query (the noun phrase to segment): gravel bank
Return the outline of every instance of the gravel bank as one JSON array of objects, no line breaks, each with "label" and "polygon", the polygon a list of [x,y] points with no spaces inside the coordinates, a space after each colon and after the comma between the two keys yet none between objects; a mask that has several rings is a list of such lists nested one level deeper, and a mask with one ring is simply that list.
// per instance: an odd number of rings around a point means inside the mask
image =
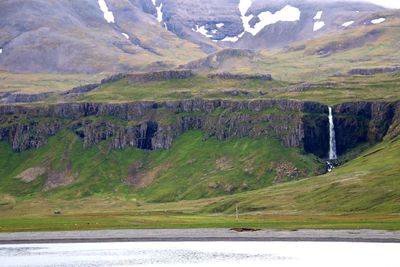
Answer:
[{"label": "gravel bank", "polygon": [[171,242],[194,241],[315,241],[338,242],[368,242],[391,243],[400,243],[400,231],[360,230],[307,230],[289,231],[263,230],[251,232],[239,232],[226,229],[186,229],[182,230],[172,229],[163,229],[161,230],[109,230],[87,231],[40,232],[6,233],[0,233],[0,244],[54,243],[106,242],[144,242],[167,241]]}]

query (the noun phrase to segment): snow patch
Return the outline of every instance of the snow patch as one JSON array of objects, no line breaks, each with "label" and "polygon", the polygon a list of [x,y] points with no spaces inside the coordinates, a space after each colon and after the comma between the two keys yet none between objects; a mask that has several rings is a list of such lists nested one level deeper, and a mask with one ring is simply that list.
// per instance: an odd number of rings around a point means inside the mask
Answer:
[{"label": "snow patch", "polygon": [[224,23],[219,23],[217,24],[216,25],[217,28],[222,28],[224,25]]},{"label": "snow patch", "polygon": [[156,1],[156,0],[152,0],[152,3],[155,8],[156,8],[157,16],[156,18],[159,23],[161,23],[163,20],[163,14],[162,7],[163,9],[163,5],[162,1],[158,7]]},{"label": "snow patch", "polygon": [[121,33],[125,38],[129,40],[130,39],[129,35],[125,33]]},{"label": "snow patch", "polygon": [[284,22],[294,22],[299,20],[301,13],[299,9],[290,5],[286,5],[285,7],[275,13],[271,13],[270,11],[261,12],[258,16],[260,21],[252,27],[251,27],[249,23],[253,19],[253,15],[246,16],[242,11],[242,20],[245,31],[250,33],[255,36],[263,29],[267,26],[281,21]]},{"label": "snow patch", "polygon": [[3,49],[0,49],[0,54],[4,53],[3,52]]},{"label": "snow patch", "polygon": [[315,32],[323,28],[325,25],[324,21],[316,21],[314,24],[313,31]]},{"label": "snow patch", "polygon": [[323,12],[324,11],[318,11],[314,17],[313,19],[316,20],[321,20]]},{"label": "snow patch", "polygon": [[242,17],[246,17],[245,16],[247,12],[251,6],[252,4],[252,0],[240,0],[239,5],[239,10]]},{"label": "snow patch", "polygon": [[325,22],[321,20],[323,13],[323,11],[317,11],[316,15],[314,16],[313,20],[315,20],[313,28],[314,33],[315,32],[321,29],[325,26]]},{"label": "snow patch", "polygon": [[98,3],[100,8],[104,15],[105,20],[109,23],[115,23],[115,19],[113,13],[110,11],[109,10],[107,5],[105,1],[106,0],[98,0]]},{"label": "snow patch", "polygon": [[371,19],[371,23],[374,24],[379,24],[387,20],[385,19],[387,18],[380,18],[372,20]]},{"label": "snow patch", "polygon": [[163,13],[162,11],[163,3],[161,3],[160,6],[157,7],[156,5],[157,15],[157,20],[158,22],[162,22],[163,18]]},{"label": "snow patch", "polygon": [[234,43],[238,41],[245,33],[246,32],[243,32],[237,36],[231,37],[228,36],[221,40],[223,42],[234,42]]},{"label": "snow patch", "polygon": [[347,28],[348,27],[356,22],[354,21],[350,21],[343,23],[342,26]]},{"label": "snow patch", "polygon": [[199,33],[208,38],[214,37],[213,36],[208,34],[208,30],[205,27],[205,26],[198,27],[200,26],[196,25],[196,29],[191,29],[194,31]]}]

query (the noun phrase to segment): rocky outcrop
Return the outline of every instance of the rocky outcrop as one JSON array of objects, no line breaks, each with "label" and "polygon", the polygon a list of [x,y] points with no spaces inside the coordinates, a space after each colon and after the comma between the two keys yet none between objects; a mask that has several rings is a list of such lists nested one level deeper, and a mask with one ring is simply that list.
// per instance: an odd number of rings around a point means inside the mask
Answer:
[{"label": "rocky outcrop", "polygon": [[[112,148],[118,148],[135,147],[148,150],[169,148],[176,137],[186,131],[195,129],[202,130],[210,136],[214,136],[220,140],[230,138],[270,136],[278,138],[285,146],[292,147],[302,146],[304,137],[303,124],[304,113],[322,113],[326,112],[326,107],[318,103],[281,100],[236,101],[215,100],[189,100],[185,101],[157,102],[140,102],[117,104],[87,103],[68,103],[46,106],[26,106],[12,105],[0,106],[1,126],[1,139],[11,142],[15,151],[21,151],[31,148],[42,147],[46,142],[47,138],[62,129],[71,129],[84,141],[84,146],[88,147],[105,140],[112,140],[111,144]],[[163,122],[165,117],[172,119],[167,122]],[[114,116],[115,120],[109,118]]]},{"label": "rocky outcrop", "polygon": [[18,120],[18,116],[13,123],[7,124],[0,126],[0,141],[7,140],[12,146],[15,151],[20,152],[32,148],[39,148],[47,144],[47,140],[50,136],[54,135],[63,127],[62,123],[58,120],[26,120],[24,119]]},{"label": "rocky outcrop", "polygon": [[336,136],[337,150],[339,154],[344,153],[347,149],[352,148],[361,143],[368,142],[372,144],[376,143],[382,140],[393,123],[395,112],[398,112],[398,103],[374,102],[355,102],[351,103],[347,103],[336,106],[335,111],[334,119],[336,131]]},{"label": "rocky outcrop", "polygon": [[43,100],[51,96],[57,94],[54,92],[49,92],[34,94],[26,94],[10,92],[8,92],[0,95],[0,103],[8,104],[17,103],[27,103],[38,102]]},{"label": "rocky outcrop", "polygon": [[86,84],[88,85],[79,86],[65,92],[61,93],[61,95],[78,95],[82,94],[87,93],[94,90],[100,86],[100,84]]},{"label": "rocky outcrop", "polygon": [[171,71],[166,71],[154,72],[135,74],[131,74],[127,75],[129,83],[141,83],[155,81],[163,81],[175,79],[184,79],[189,78],[195,76],[195,74],[190,70],[169,70]]},{"label": "rocky outcrop", "polygon": [[128,73],[117,73],[119,74],[115,74],[108,77],[102,80],[101,81],[101,85],[106,84],[118,81],[127,77],[128,75]]},{"label": "rocky outcrop", "polygon": [[248,79],[253,80],[257,80],[270,81],[272,80],[272,76],[269,74],[257,74],[253,75],[243,74],[221,73],[217,73],[215,74],[210,74],[209,73],[208,78],[212,79],[216,79],[216,78],[220,79],[231,80],[244,80]]},{"label": "rocky outcrop", "polygon": [[[270,99],[270,100],[237,101],[219,100],[194,100],[163,102],[138,102],[114,104],[96,103],[67,103],[45,106],[31,106],[9,105],[0,106],[0,140],[7,140],[16,152],[45,145],[48,138],[63,129],[71,130],[82,139],[85,147],[93,146],[104,140],[110,140],[110,148],[117,149],[132,147],[146,150],[167,149],[171,147],[173,140],[183,133],[190,130],[201,130],[208,136],[222,140],[230,138],[253,137],[251,138],[270,137],[279,140],[284,146],[301,148],[322,158],[326,157],[329,149],[328,108],[320,103]],[[394,136],[400,130],[400,103],[364,102],[342,104],[334,107],[334,118],[338,153],[342,154],[348,149],[364,142],[377,143],[390,133]]]},{"label": "rocky outcrop", "polygon": [[381,68],[365,69],[353,69],[348,72],[348,74],[353,75],[372,75],[384,73],[399,72],[400,72],[400,67],[389,67],[385,68]]}]

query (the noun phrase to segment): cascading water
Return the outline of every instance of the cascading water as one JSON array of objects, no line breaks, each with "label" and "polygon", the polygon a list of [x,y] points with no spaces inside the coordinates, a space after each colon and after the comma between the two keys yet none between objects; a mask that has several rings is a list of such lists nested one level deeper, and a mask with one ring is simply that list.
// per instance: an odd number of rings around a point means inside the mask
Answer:
[{"label": "cascading water", "polygon": [[333,108],[329,107],[329,160],[336,160],[337,158],[336,147],[336,143],[335,130],[333,118],[332,109]]},{"label": "cascading water", "polygon": [[328,168],[328,172],[331,172],[334,168],[335,167],[332,161],[336,160],[337,159],[336,144],[335,129],[334,125],[332,108],[330,106],[329,108],[329,157],[327,163]]}]

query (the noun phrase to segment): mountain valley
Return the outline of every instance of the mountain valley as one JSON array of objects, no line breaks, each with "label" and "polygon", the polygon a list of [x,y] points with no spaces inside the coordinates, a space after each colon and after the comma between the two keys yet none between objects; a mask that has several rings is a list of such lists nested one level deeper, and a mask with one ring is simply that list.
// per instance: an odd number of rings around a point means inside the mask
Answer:
[{"label": "mountain valley", "polygon": [[314,228],[365,228],[398,230],[400,209],[400,53],[400,11],[364,2],[282,0],[223,0],[219,1],[155,0],[9,1],[0,2],[0,192],[0,231],[19,231],[145,228],[250,227],[289,229]]}]

